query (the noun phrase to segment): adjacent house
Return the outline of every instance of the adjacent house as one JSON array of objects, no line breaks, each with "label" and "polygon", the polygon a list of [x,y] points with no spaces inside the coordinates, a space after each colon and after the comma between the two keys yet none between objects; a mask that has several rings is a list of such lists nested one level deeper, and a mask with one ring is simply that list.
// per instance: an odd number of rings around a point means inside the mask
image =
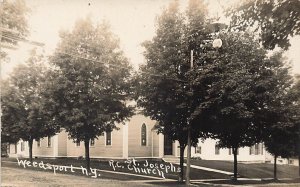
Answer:
[{"label": "adjacent house", "polygon": [[[118,124],[119,129],[111,132],[106,132],[101,136],[96,139],[90,141],[90,158],[127,158],[131,157],[142,158],[175,158],[179,157],[179,143],[176,141],[174,142],[169,139],[167,135],[158,134],[156,129],[154,127],[156,122],[145,116],[140,114],[136,114],[132,118],[124,124]],[[67,137],[68,135],[63,128],[62,131],[54,136],[44,138],[39,141],[34,141],[33,146],[33,157],[84,157],[84,142],[75,142]],[[217,140],[208,139],[203,142],[200,141],[196,147],[192,147],[192,157],[196,157],[208,160],[233,160],[233,156],[230,149],[220,149],[217,145]],[[246,162],[263,162],[268,161],[268,154],[261,143],[250,147],[246,147],[238,149],[238,160]],[[20,141],[16,144],[11,144],[8,151],[10,157],[28,157],[28,142]]]}]

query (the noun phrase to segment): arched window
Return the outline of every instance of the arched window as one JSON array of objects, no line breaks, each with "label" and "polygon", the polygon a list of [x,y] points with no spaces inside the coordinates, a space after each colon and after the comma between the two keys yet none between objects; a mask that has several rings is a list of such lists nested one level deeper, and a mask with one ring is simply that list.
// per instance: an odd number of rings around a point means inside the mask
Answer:
[{"label": "arched window", "polygon": [[25,146],[24,142],[21,142],[21,151],[24,151],[25,150]]},{"label": "arched window", "polygon": [[147,136],[146,131],[147,133],[146,129],[146,125],[144,124],[142,124],[141,131],[141,144],[142,146],[146,146],[147,142]]}]

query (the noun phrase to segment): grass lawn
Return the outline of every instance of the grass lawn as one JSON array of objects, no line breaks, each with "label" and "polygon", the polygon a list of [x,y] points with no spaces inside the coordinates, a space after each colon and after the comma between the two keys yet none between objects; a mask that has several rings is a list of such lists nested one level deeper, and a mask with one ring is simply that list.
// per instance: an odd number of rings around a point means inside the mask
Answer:
[{"label": "grass lawn", "polygon": [[[134,166],[130,165],[131,170],[128,169],[128,163],[126,163],[126,160],[119,159],[119,160],[114,159],[115,171],[110,163],[110,159],[91,159],[91,168],[94,168],[102,170],[122,172],[136,174],[146,176],[144,175],[157,177],[163,179],[162,175],[167,179],[173,179],[177,180],[179,175],[178,170],[179,166],[174,164],[173,165],[173,169],[167,168],[167,166],[171,167],[171,164],[165,162],[160,159],[147,159],[147,164],[145,159],[136,159],[136,168],[140,168],[135,171]],[[55,159],[47,158],[36,158],[32,161],[39,163],[42,161],[46,164],[67,166],[80,167],[85,167],[85,160],[80,160],[73,158],[59,158]],[[191,179],[229,179],[228,175],[221,174],[213,172],[200,170],[191,168]],[[102,178],[106,178],[125,180],[145,180],[145,177],[122,175],[118,175],[110,173],[100,172]],[[24,168],[16,163],[18,159],[14,158],[2,158],[2,165],[11,167]],[[159,169],[161,173],[155,170],[157,172],[145,173],[141,172],[141,168],[148,168],[151,164],[158,167],[162,164],[163,167]],[[67,172],[61,171],[57,171],[57,173],[63,173],[77,175],[83,175],[82,170],[77,170],[73,173],[68,170]],[[53,172],[53,170],[45,170],[38,167],[28,167],[25,169],[31,169],[43,171]],[[28,160],[26,157],[19,160]],[[9,163],[4,161],[9,161],[15,163]],[[118,162],[118,164],[115,163]]]},{"label": "grass lawn", "polygon": [[[273,176],[273,164],[261,163],[238,163],[238,173],[239,173],[241,177],[252,178],[272,178]],[[223,161],[203,160],[191,160],[191,164],[220,170],[226,171],[233,172],[233,162],[227,161]],[[296,166],[284,165],[277,165],[277,177],[280,178],[297,178],[299,177],[298,172],[298,167]]]},{"label": "grass lawn", "polygon": [[[273,178],[273,164],[259,163],[255,163],[248,164],[242,163],[238,163],[238,172],[240,175],[240,177],[249,178]],[[233,170],[233,162],[227,161],[198,160],[191,160],[191,164],[220,170],[232,172]],[[73,158],[59,158],[55,159],[47,158],[37,158],[33,161],[40,162],[49,163],[53,165],[61,165],[68,166],[72,165],[75,167],[85,167],[85,160],[80,160]],[[164,165],[163,169],[160,169],[166,179],[178,179],[178,174],[177,170],[179,166],[174,164],[173,163],[174,168],[172,172],[170,168],[166,170],[166,166],[170,166],[170,164],[165,162],[160,159],[147,159],[148,163],[148,169],[150,164],[160,166],[160,163]],[[207,171],[191,168],[191,179],[229,179],[230,176],[223,174]],[[298,166],[281,165],[277,165],[277,174],[278,178],[298,178]],[[164,178],[157,171],[153,174],[152,172],[146,174],[140,171],[130,170],[128,168],[128,163],[125,163],[126,160],[118,160],[114,159],[114,164],[115,166],[117,161],[119,167],[115,167],[115,171],[136,174],[140,175],[155,176],[153,177]],[[113,167],[109,163],[110,159],[91,159],[91,168],[94,168],[102,170],[114,171]],[[136,165],[139,169],[143,168],[146,163],[145,159],[136,159]],[[142,179],[144,180],[146,178],[135,176],[126,176],[118,176],[125,180],[127,179],[132,179],[137,180]],[[7,163],[3,162],[2,165],[4,166],[8,165],[14,167],[22,167],[15,163]],[[17,162],[17,158],[2,158],[3,161],[8,161]],[[108,177],[114,178],[114,175],[107,173],[101,173],[101,175],[108,175]],[[77,170],[76,172],[71,174],[83,175],[81,170]],[[27,169],[40,169],[38,168],[32,168]],[[53,170],[48,171],[53,173]]]},{"label": "grass lawn", "polygon": [[[22,186],[29,187],[73,187],[77,186],[84,187],[97,187],[101,186],[106,187],[137,187],[162,186],[169,187],[167,186],[174,187],[176,186],[181,187],[186,186],[175,181],[157,180],[157,184],[151,180],[152,183],[150,185],[145,181],[135,181],[115,180],[99,178],[95,179],[82,176],[78,176],[61,174],[54,175],[48,172],[43,172],[29,169],[25,169],[8,167],[3,167],[1,174],[1,187],[24,187]],[[212,186],[210,185],[204,185],[207,186]]]},{"label": "grass lawn", "polygon": [[299,187],[300,185],[300,179],[294,179],[292,180],[280,180],[276,181],[270,180],[261,181],[255,180],[240,180],[236,181],[230,180],[226,180],[208,181],[204,181],[199,183],[195,182],[192,184],[199,184],[199,186],[202,186],[204,184],[215,186],[221,185],[220,186],[224,185],[228,185],[232,186],[237,185],[243,185],[261,187],[266,187],[271,186],[278,187],[282,187],[286,186],[291,187]]},{"label": "grass lawn", "polygon": [[[279,185],[283,183],[294,183],[293,185],[297,186],[300,181],[300,179],[290,180],[281,180],[276,182],[269,180],[258,181],[250,180],[240,180],[236,182],[229,180],[230,176],[223,174],[191,168],[191,180],[200,179],[220,179],[211,181],[202,181],[209,185],[207,186],[222,184],[245,185],[256,185],[267,186],[271,184]],[[129,173],[143,175],[141,176],[125,175],[100,171],[96,172],[102,175],[97,178],[102,179],[115,179],[123,181],[140,180],[154,180],[142,176],[153,176],[163,179],[160,176],[153,174],[138,173],[133,170],[128,170],[126,160],[119,160],[114,160],[115,165],[117,161],[118,161],[118,167],[114,170],[124,173]],[[273,164],[250,164],[238,163],[238,170],[241,177],[250,178],[272,178],[273,174]],[[85,167],[85,160],[78,160],[74,158],[59,158],[55,159],[45,158],[37,158],[33,161],[38,162],[48,163],[52,165],[58,165],[80,167]],[[192,160],[191,164],[231,172],[234,163],[227,161]],[[298,167],[283,165],[278,165],[278,178],[298,178]],[[2,158],[1,166],[29,170],[35,170],[53,173],[53,170],[47,170],[37,167],[28,167],[25,169],[17,164],[17,158]],[[94,168],[107,171],[114,171],[112,166],[109,163],[110,159],[91,159],[91,168]],[[178,173],[173,171],[160,170],[164,172],[165,179],[178,179]],[[165,162],[160,159],[147,159],[148,165],[154,164],[167,166],[171,164]],[[72,175],[85,176],[89,178],[94,175],[87,176],[83,174],[81,169],[77,169],[75,173],[61,171],[57,171],[57,173],[62,173]],[[136,159],[136,166],[140,168],[148,168],[143,164],[146,164],[145,159]],[[172,183],[165,183],[164,180],[157,180],[157,182],[153,181],[153,185],[169,185]],[[175,181],[172,182],[175,184],[180,184]],[[199,183],[198,185],[203,186],[203,183]],[[22,158],[22,160],[29,160],[25,158]],[[175,165],[173,166],[176,168],[179,166]],[[151,184],[151,181],[146,183]],[[193,183],[197,185],[198,182]]]}]

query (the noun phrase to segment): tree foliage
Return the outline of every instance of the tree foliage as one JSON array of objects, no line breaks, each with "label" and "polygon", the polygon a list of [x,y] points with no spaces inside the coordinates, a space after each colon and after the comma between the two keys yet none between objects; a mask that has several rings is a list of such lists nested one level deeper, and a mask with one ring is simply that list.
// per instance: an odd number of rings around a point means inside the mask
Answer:
[{"label": "tree foliage", "polygon": [[29,155],[32,160],[32,146],[33,140],[38,140],[46,136],[54,135],[59,129],[49,116],[47,109],[44,108],[45,99],[42,95],[46,92],[43,82],[45,82],[46,77],[44,76],[48,68],[44,65],[43,56],[37,55],[33,51],[26,64],[22,64],[15,68],[14,71],[7,81],[3,84],[2,107],[2,132],[5,138],[6,136],[8,142],[14,142],[20,139],[29,142]]},{"label": "tree foliage", "polygon": [[[293,97],[295,102],[292,109],[294,111],[293,120],[295,128],[295,132],[296,131],[298,136],[297,137],[296,142],[296,146],[294,152],[294,156],[298,155],[300,158],[300,117],[300,96],[300,76],[298,75],[297,74],[295,83],[291,90],[291,94],[288,95],[292,97]],[[300,174],[300,163],[299,165],[299,176]]]},{"label": "tree foliage", "polygon": [[[19,0],[9,1],[5,0],[0,3],[0,16],[1,20],[0,33],[1,38],[0,41],[3,44],[17,45],[19,38],[23,38],[27,36],[29,33],[27,19],[27,13],[29,12],[29,8],[26,5],[24,0]],[[0,58],[1,59],[7,55],[2,50]]]},{"label": "tree foliage", "polygon": [[[191,0],[185,13],[180,12],[179,3],[175,1],[169,4],[168,8],[164,9],[162,13],[157,20],[156,34],[152,40],[144,42],[145,51],[144,55],[147,61],[139,69],[144,72],[138,76],[139,84],[137,105],[142,108],[145,115],[149,116],[154,120],[158,121],[158,126],[159,131],[167,135],[173,140],[178,140],[180,145],[181,180],[183,177],[183,153],[187,143],[187,136],[189,119],[195,105],[192,103],[198,101],[194,96],[190,88],[189,80],[191,49],[196,49],[197,45],[205,39],[207,39],[208,33],[206,26],[206,15],[207,11],[202,1],[196,0]],[[196,145],[201,132],[192,130],[192,142]],[[196,52],[194,52],[195,57],[201,56]]]},{"label": "tree foliage", "polygon": [[249,133],[253,130],[251,122],[254,115],[253,106],[253,97],[255,97],[256,79],[254,78],[260,75],[259,69],[262,65],[266,53],[262,50],[258,48],[258,43],[253,42],[253,38],[249,35],[245,34],[245,35],[234,33],[222,33],[219,37],[223,39],[223,44],[222,48],[215,52],[215,56],[213,56],[212,61],[200,71],[195,72],[193,86],[197,89],[202,87],[206,88],[204,91],[205,97],[197,108],[193,114],[195,121],[201,117],[205,118],[208,132],[210,132],[220,140],[219,144],[222,147],[241,147],[253,144],[253,136],[249,136]]},{"label": "tree foliage", "polygon": [[22,106],[22,102],[19,97],[17,91],[14,87],[10,86],[8,81],[2,81],[1,84],[1,98],[2,116],[1,123],[2,121],[1,130],[1,142],[4,143],[16,143],[20,138],[19,134],[17,133],[20,133],[20,129],[18,127],[19,119],[22,119],[22,113],[23,108]]},{"label": "tree foliage", "polygon": [[[236,155],[238,147],[250,146],[258,142],[262,141],[267,129],[270,128],[270,123],[275,105],[281,102],[280,97],[291,84],[291,76],[289,76],[288,68],[284,67],[284,64],[277,54],[269,58],[265,50],[260,47],[259,43],[252,34],[247,33],[226,32],[219,35],[223,42],[222,47],[211,54],[211,60],[199,71],[194,73],[194,78],[193,86],[196,92],[202,91],[204,97],[193,114],[194,126],[202,131],[210,133],[212,138],[216,138],[220,147],[232,148],[234,155],[234,173],[236,178],[237,174],[237,160]],[[206,122],[200,126],[198,121]],[[270,117],[266,119],[266,114]]]},{"label": "tree foliage", "polygon": [[[295,83],[291,89],[287,97],[289,97],[293,102],[293,103],[290,110],[292,111],[291,114],[292,112],[291,118],[292,116],[292,127],[290,124],[288,129],[292,131],[289,142],[291,142],[291,144],[289,146],[289,151],[291,147],[292,149],[292,157],[294,157],[298,156],[298,160],[300,160],[300,109],[300,76],[298,75],[296,75],[295,79]],[[299,177],[300,175],[300,161],[299,163]],[[292,148],[291,146],[292,144]]]},{"label": "tree foliage", "polygon": [[[187,103],[187,96],[186,91],[187,84],[182,81],[180,81],[183,76],[182,70],[180,70],[181,64],[184,64],[183,60],[184,56],[181,51],[181,40],[183,29],[183,18],[178,9],[178,3],[172,3],[161,15],[158,20],[158,24],[157,33],[153,40],[145,42],[143,45],[146,49],[145,56],[147,60],[147,64],[141,66],[141,70],[148,73],[142,74],[139,77],[140,84],[139,89],[139,93],[138,106],[143,107],[145,115],[146,115],[159,122],[160,130],[167,132],[171,132],[173,127],[177,125],[181,126],[181,130],[186,127],[188,115],[186,109]],[[183,137],[182,135],[175,134],[171,136],[173,140]],[[174,127],[173,133],[178,133]]]},{"label": "tree foliage", "polygon": [[281,0],[277,1],[261,0],[248,0],[240,3],[239,6],[230,8],[227,13],[232,19],[231,26],[241,30],[245,30],[250,27],[254,27],[260,34],[262,41],[263,46],[268,49],[273,49],[277,45],[283,49],[287,49],[290,45],[289,41],[292,36],[299,35],[300,31],[300,2],[296,0]]},{"label": "tree foliage", "polygon": [[119,47],[119,41],[110,31],[107,23],[102,23],[95,26],[88,17],[87,19],[77,21],[74,28],[71,32],[65,32],[61,33],[61,41],[57,48],[55,54],[49,59],[55,68],[48,82],[48,87],[49,107],[56,121],[62,125],[66,130],[71,138],[75,141],[84,141],[86,150],[87,168],[89,168],[89,141],[100,136],[103,132],[117,129],[116,123],[120,123],[132,115],[132,107],[126,105],[126,101],[130,99],[129,94],[131,90],[130,78],[131,72],[131,67]]},{"label": "tree foliage", "polygon": [[292,96],[291,88],[292,82],[292,78],[289,73],[289,67],[282,56],[282,52],[278,52],[280,53],[276,53],[270,57],[270,68],[266,83],[264,89],[268,90],[269,94],[261,98],[261,103],[257,111],[257,115],[258,117],[255,123],[260,123],[264,126],[263,131],[263,141],[267,151],[273,155],[275,160],[274,165],[274,179],[276,179],[276,159],[280,156],[284,158],[287,158],[293,155],[293,152],[296,144],[295,141],[296,136],[295,121],[295,117],[298,115],[294,109],[295,97]]}]

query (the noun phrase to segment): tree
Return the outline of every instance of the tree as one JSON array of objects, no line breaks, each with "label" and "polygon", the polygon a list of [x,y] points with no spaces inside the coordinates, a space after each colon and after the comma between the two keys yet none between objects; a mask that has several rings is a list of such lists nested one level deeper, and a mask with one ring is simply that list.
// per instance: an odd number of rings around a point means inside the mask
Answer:
[{"label": "tree", "polygon": [[[255,40],[253,35],[246,33],[225,32],[218,36],[223,40],[223,44],[221,48],[210,53],[211,58],[207,61],[207,65],[200,71],[194,73],[193,86],[196,92],[202,91],[204,96],[201,102],[193,114],[194,127],[211,134],[211,137],[219,140],[219,147],[225,147],[233,150],[234,162],[234,179],[237,179],[237,153],[239,147],[250,146],[258,142],[262,141],[264,129],[268,127],[261,119],[271,102],[278,97],[279,88],[283,90],[288,84],[283,81],[280,82],[275,70],[282,67],[280,63],[274,63],[272,58],[268,59],[266,55],[266,51],[259,46],[259,42]],[[197,126],[199,120],[207,122]],[[283,72],[288,73],[284,70]]]},{"label": "tree", "polygon": [[[10,49],[15,47],[12,46],[16,45],[19,39],[16,38],[20,37],[24,37],[28,35],[28,27],[26,18],[26,14],[27,14],[29,9],[26,6],[24,0],[8,1],[0,1],[0,16],[1,20],[0,25],[0,42],[1,48],[6,48]],[[15,143],[18,139],[13,136],[10,136],[10,132],[14,131],[9,130],[10,126],[3,126],[1,135],[2,134],[1,138],[2,142],[8,142]],[[0,61],[5,61],[6,53],[2,50],[0,50]],[[4,83],[3,88],[9,88],[6,87],[8,83]],[[5,95],[2,97],[11,96],[13,95]],[[13,90],[8,90],[6,91],[10,92]]]},{"label": "tree", "polygon": [[289,158],[293,155],[296,145],[294,140],[299,140],[295,138],[297,137],[295,133],[298,130],[294,128],[295,126],[284,125],[280,125],[276,126],[274,125],[269,131],[270,136],[266,139],[265,138],[264,144],[266,148],[266,150],[274,156],[274,174],[273,176],[274,180],[277,180],[277,159],[279,155],[283,158]]},{"label": "tree", "polygon": [[296,134],[297,130],[295,129],[294,120],[296,114],[294,108],[295,98],[292,94],[292,78],[289,72],[289,67],[285,62],[285,60],[282,56],[282,52],[274,53],[270,58],[270,65],[268,77],[268,88],[267,88],[272,95],[269,95],[261,100],[265,103],[257,113],[256,116],[258,116],[257,120],[264,124],[264,130],[263,141],[267,151],[274,156],[274,179],[277,180],[277,168],[276,163],[278,156],[285,158],[292,157],[295,146],[295,142]]},{"label": "tree", "polygon": [[87,169],[90,170],[89,141],[96,138],[106,131],[111,131],[117,128],[116,123],[120,123],[132,115],[133,108],[126,105],[126,101],[128,101],[131,90],[130,77],[132,68],[120,49],[118,39],[110,32],[108,24],[104,22],[95,26],[89,18],[86,19],[77,21],[72,32],[65,32],[61,33],[61,43],[57,46],[55,54],[50,59],[51,64],[55,67],[47,83],[48,93],[47,97],[49,102],[48,105],[53,114],[51,114],[60,125],[65,128],[68,133],[69,137],[76,141],[84,141]]},{"label": "tree", "polygon": [[[156,35],[151,42],[149,41],[142,43],[146,50],[144,55],[147,60],[147,64],[141,66],[139,70],[148,72],[139,76],[138,79],[140,83],[138,90],[138,97],[137,102],[138,106],[143,108],[144,115],[152,117],[151,119],[158,121],[158,130],[173,140],[178,140],[180,145],[180,165],[181,171],[179,179],[181,182],[183,179],[183,164],[184,152],[187,142],[186,138],[187,134],[187,123],[186,96],[185,90],[186,85],[183,81],[175,80],[182,76],[180,70],[180,65],[183,64],[183,56],[180,50],[183,24],[183,18],[179,11],[178,2],[174,2],[167,7],[169,8],[164,10],[161,16],[157,20],[157,28]],[[159,76],[153,76],[152,74],[157,75]]]},{"label": "tree", "polygon": [[4,137],[11,137],[6,141],[11,142],[15,142],[20,139],[28,141],[29,149],[29,157],[32,162],[32,150],[33,140],[38,140],[46,136],[54,135],[59,129],[48,115],[44,107],[45,100],[41,93],[45,92],[44,87],[42,83],[45,81],[46,77],[44,76],[47,69],[43,62],[43,56],[37,55],[33,51],[26,64],[22,64],[15,68],[14,71],[7,82],[3,85],[4,89],[2,100],[2,111],[3,115],[2,120],[2,130]]},{"label": "tree", "polygon": [[[293,134],[297,135],[296,136],[296,137],[292,139],[294,140],[293,145],[294,145],[293,154],[292,156],[298,156],[298,160],[300,160],[300,117],[300,105],[299,107],[300,101],[300,76],[298,75],[297,74],[295,79],[296,79],[295,83],[289,93],[288,96],[291,97],[294,102],[292,106],[291,112],[292,111],[293,111],[293,115],[292,116],[294,128],[293,129]],[[300,175],[300,161],[299,163],[299,177]]]},{"label": "tree", "polygon": [[[158,122],[159,131],[171,138],[173,141],[178,140],[180,147],[180,165],[181,171],[179,180],[183,181],[184,150],[187,144],[188,127],[190,116],[193,111],[194,106],[193,102],[198,102],[199,100],[195,99],[190,87],[189,79],[191,51],[193,49],[198,49],[196,43],[201,44],[208,34],[208,31],[205,27],[205,20],[206,10],[202,5],[202,1],[194,0],[189,2],[189,7],[184,15],[179,9],[179,5],[178,1],[171,2],[168,8],[164,10],[157,20],[156,36],[150,41],[144,42],[145,51],[144,55],[147,62],[140,67],[141,73],[138,77],[139,83],[137,104],[143,109],[145,115]],[[198,131],[192,131],[192,143],[196,144],[199,137],[204,136]],[[194,54],[198,57],[198,52]]]},{"label": "tree", "polygon": [[[1,19],[0,30],[0,37],[1,35],[0,41],[4,48],[14,48],[13,46],[17,44],[21,39],[21,38],[25,38],[29,33],[27,19],[27,13],[29,12],[29,8],[25,4],[24,0],[20,0],[10,1],[5,0],[0,3],[0,15]],[[1,59],[2,59],[6,56],[5,52],[1,51],[0,58]]]},{"label": "tree", "polygon": [[241,30],[245,30],[250,27],[255,28],[260,34],[263,46],[267,49],[274,49],[276,45],[286,50],[290,45],[289,41],[292,36],[299,35],[300,31],[300,11],[299,9],[300,5],[300,1],[281,0],[277,1],[259,0],[248,0],[242,2],[236,7],[231,7],[227,12],[227,16],[231,16],[231,27]]},{"label": "tree", "polygon": [[2,81],[1,84],[1,96],[2,112],[2,116],[1,123],[2,121],[1,130],[1,143],[14,143],[18,142],[20,138],[18,134],[20,132],[17,125],[20,122],[18,120],[22,118],[22,102],[18,94],[16,89],[9,85],[11,84],[7,81]]}]

